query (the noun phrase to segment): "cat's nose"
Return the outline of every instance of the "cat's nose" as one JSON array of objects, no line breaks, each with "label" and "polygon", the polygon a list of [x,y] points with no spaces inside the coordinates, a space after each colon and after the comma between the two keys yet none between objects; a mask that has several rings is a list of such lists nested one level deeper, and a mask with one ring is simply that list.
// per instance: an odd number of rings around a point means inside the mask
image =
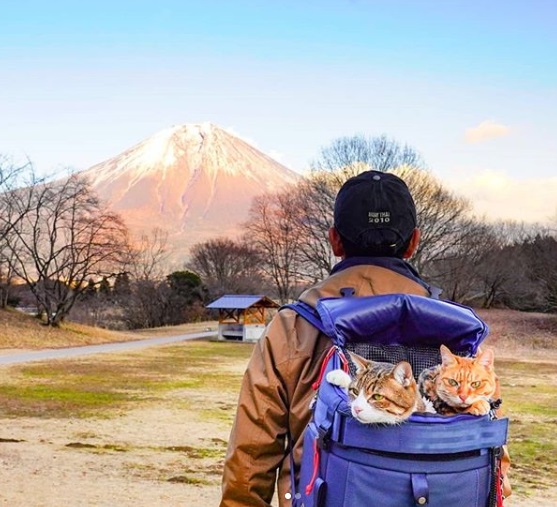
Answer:
[{"label": "cat's nose", "polygon": [[354,406],[353,405],[353,409],[356,414],[362,413],[363,409],[362,407]]}]

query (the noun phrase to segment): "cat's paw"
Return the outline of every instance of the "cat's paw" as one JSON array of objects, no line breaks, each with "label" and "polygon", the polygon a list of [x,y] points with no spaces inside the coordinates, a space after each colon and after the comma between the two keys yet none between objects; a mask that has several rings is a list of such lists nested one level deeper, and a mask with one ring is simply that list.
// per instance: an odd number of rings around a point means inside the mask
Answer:
[{"label": "cat's paw", "polygon": [[433,413],[433,414],[437,413],[432,402],[428,399],[426,397],[422,396],[423,408],[423,412],[426,413]]},{"label": "cat's paw", "polygon": [[468,407],[464,412],[474,415],[479,416],[488,414],[490,410],[490,403],[484,399],[480,399]]},{"label": "cat's paw", "polygon": [[337,369],[338,370],[333,370],[327,373],[326,378],[328,383],[347,389],[351,382],[351,376],[343,370]]}]

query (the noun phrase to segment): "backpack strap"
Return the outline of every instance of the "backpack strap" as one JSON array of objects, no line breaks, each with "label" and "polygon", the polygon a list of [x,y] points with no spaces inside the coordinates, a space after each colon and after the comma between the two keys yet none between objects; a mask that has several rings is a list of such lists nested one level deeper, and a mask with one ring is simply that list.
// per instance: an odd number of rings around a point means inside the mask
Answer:
[{"label": "backpack strap", "polygon": [[325,334],[325,329],[322,322],[317,310],[302,301],[298,300],[296,302],[284,305],[279,309],[279,311],[283,309],[288,308],[294,311],[299,315],[306,320],[321,332]]},{"label": "backpack strap", "polygon": [[[321,332],[324,333],[324,328],[320,318],[316,310],[309,305],[301,301],[298,300],[293,303],[282,305],[279,311],[287,308],[292,310],[311,324]],[[296,486],[294,452],[294,443],[289,430],[287,433],[287,448],[289,456],[290,468],[291,498],[293,505],[297,505],[297,501],[299,497]]]},{"label": "backpack strap", "polygon": [[[293,303],[283,305],[278,311],[287,308],[292,310],[307,321],[322,333],[327,334],[317,310],[303,301],[298,300]],[[297,506],[300,495],[296,487],[295,471],[294,452],[294,443],[289,430],[287,433],[287,448],[289,456],[290,468],[291,496],[292,504]],[[322,365],[318,381],[312,386],[314,390],[318,387],[324,373],[324,368],[337,347],[331,347],[329,352]]]},{"label": "backpack strap", "polygon": [[[282,305],[279,311],[285,308],[289,308],[297,313],[321,332],[328,335],[323,324],[321,317],[317,310],[308,304],[300,300],[298,300],[293,303]],[[341,298],[347,298],[355,296],[355,289],[351,287],[340,288]]]}]

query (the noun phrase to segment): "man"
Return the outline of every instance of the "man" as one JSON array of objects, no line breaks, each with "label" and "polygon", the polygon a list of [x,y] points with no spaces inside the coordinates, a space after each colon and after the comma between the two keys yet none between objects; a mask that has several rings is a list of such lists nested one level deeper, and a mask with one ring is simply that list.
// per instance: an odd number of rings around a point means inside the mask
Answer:
[{"label": "man", "polygon": [[[281,507],[290,506],[290,483],[288,450],[286,439],[289,433],[293,443],[295,464],[300,465],[302,434],[310,418],[309,404],[315,393],[311,386],[317,379],[322,362],[330,346],[330,340],[292,310],[284,309],[277,314],[256,346],[244,376],[235,422],[231,434],[224,468],[221,507],[269,506],[278,481],[278,500]],[[405,183],[393,174],[368,171],[347,180],[337,195],[334,212],[334,225],[329,231],[329,240],[334,254],[342,259],[333,269],[329,277],[303,293],[299,299],[315,307],[318,298],[341,296],[341,289],[352,288],[357,296],[397,293],[437,296],[405,260],[415,252],[420,238],[414,202]]]}]

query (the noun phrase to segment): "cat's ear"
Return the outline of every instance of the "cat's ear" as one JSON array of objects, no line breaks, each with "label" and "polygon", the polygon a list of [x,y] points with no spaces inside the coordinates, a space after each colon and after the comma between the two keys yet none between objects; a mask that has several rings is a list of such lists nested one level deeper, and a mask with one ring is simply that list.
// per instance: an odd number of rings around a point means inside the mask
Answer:
[{"label": "cat's ear", "polygon": [[393,371],[393,375],[396,381],[400,383],[403,387],[407,387],[411,385],[413,380],[413,374],[411,366],[408,362],[402,361],[396,365]]},{"label": "cat's ear", "polygon": [[357,372],[358,372],[365,369],[369,363],[370,362],[361,356],[352,352],[349,352],[349,356],[356,366]]},{"label": "cat's ear", "polygon": [[476,358],[476,362],[481,365],[487,368],[492,368],[494,364],[494,353],[492,348],[488,348],[484,350],[478,349],[478,354]]},{"label": "cat's ear", "polygon": [[440,351],[443,365],[448,366],[456,364],[457,361],[456,361],[455,357],[449,349],[449,348],[444,345],[440,345]]}]

